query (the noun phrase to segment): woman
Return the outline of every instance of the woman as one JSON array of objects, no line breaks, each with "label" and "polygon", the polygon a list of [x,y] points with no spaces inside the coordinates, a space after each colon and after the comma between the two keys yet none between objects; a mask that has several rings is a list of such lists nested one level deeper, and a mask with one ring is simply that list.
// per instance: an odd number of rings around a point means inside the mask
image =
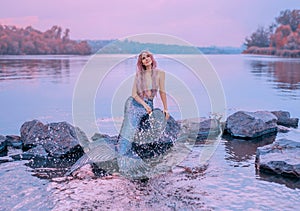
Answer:
[{"label": "woman", "polygon": [[[176,131],[179,131],[179,127],[173,118],[169,114],[167,108],[167,100],[165,90],[165,74],[163,71],[156,68],[157,64],[152,54],[148,51],[143,51],[138,55],[137,65],[137,69],[131,95],[127,100],[125,104],[124,119],[118,140],[119,146],[118,153],[113,149],[101,138],[98,143],[93,145],[93,149],[89,144],[87,153],[78,160],[72,167],[67,174],[68,175],[74,171],[87,163],[95,163],[102,169],[111,171],[115,171],[115,157],[117,162],[119,172],[126,176],[134,178],[145,178],[151,172],[151,166],[149,162],[145,162],[132,148],[132,141],[141,143],[142,139],[160,141],[161,135],[164,134],[169,138],[174,138],[164,145],[164,147],[173,146],[168,144],[175,140],[177,135]],[[159,90],[159,92],[164,108],[163,113],[158,109],[153,109],[153,100]],[[146,130],[141,130],[141,128],[145,128],[145,122],[150,119],[154,120]],[[170,122],[169,127],[173,127],[171,131],[164,130],[167,126],[167,122]],[[153,144],[159,148],[159,152],[163,151],[163,147],[156,143],[155,144]],[[107,161],[111,161],[111,165],[108,165]],[[152,115],[152,119],[148,117]]]},{"label": "woman", "polygon": [[139,156],[134,153],[132,149],[132,142],[141,122],[142,118],[146,115],[151,115],[153,108],[153,100],[156,95],[158,90],[163,104],[163,112],[167,120],[170,116],[167,107],[167,99],[165,89],[165,75],[164,71],[157,69],[157,64],[152,54],[148,51],[143,51],[138,55],[137,65],[137,69],[133,85],[132,92],[132,96],[128,98],[125,104],[124,121],[120,132],[119,139],[119,151],[121,155],[127,156],[135,158],[139,158]]}]

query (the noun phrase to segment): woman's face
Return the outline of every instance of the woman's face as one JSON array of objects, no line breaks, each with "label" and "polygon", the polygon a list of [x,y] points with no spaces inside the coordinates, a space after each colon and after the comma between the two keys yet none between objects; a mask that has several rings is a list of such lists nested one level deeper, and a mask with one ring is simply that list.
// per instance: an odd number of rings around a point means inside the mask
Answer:
[{"label": "woman's face", "polygon": [[144,52],[143,54],[142,52],[141,58],[142,64],[147,67],[147,66],[151,66],[152,62],[152,60],[150,54],[146,52]]}]

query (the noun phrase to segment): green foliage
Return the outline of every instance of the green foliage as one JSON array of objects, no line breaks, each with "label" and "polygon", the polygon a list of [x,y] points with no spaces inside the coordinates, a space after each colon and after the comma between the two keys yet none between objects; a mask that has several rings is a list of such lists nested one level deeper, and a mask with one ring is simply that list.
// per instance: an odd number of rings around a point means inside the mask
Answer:
[{"label": "green foliage", "polygon": [[270,33],[270,28],[259,27],[250,37],[251,38],[246,38],[245,41],[246,41],[245,44],[248,48],[253,46],[260,47],[268,47],[270,43],[270,37],[271,31]]},{"label": "green foliage", "polygon": [[[95,53],[97,52],[100,54],[137,54],[144,50],[149,50],[156,54],[197,54],[201,53],[206,54],[238,54],[242,52],[243,48],[225,47],[218,47],[214,46],[208,47],[195,47],[191,46],[173,45],[162,44],[152,43],[147,43],[135,42],[126,40],[122,41],[116,40],[106,41],[97,40],[93,41],[87,41]],[[102,49],[99,51],[97,50]]]},{"label": "green foliage", "polygon": [[112,42],[101,49],[102,50],[97,53],[105,54],[109,54],[113,53],[118,54],[137,54],[141,52],[143,50],[148,50],[156,54],[198,54],[199,50],[195,47],[188,46],[172,45],[161,44],[153,43],[143,43],[126,40],[122,41],[117,40],[113,42]]}]

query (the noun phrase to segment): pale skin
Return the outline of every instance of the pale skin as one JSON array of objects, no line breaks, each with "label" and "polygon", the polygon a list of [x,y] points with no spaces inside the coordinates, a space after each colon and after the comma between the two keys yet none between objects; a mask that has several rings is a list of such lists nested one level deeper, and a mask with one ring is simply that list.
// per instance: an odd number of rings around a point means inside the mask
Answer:
[{"label": "pale skin", "polygon": [[[169,113],[167,109],[167,99],[165,89],[165,72],[161,70],[158,70],[158,78],[159,92],[162,103],[164,108],[164,113],[167,120],[170,116]],[[151,57],[149,57],[147,53],[143,53],[142,56],[142,63],[146,68],[145,72],[146,70],[145,77],[146,81],[150,79],[151,79],[152,65],[152,61]],[[137,93],[136,85],[136,81],[134,81],[132,92],[132,97],[139,103],[143,106],[148,114],[150,114],[152,111],[151,107],[147,104],[145,102]]]}]

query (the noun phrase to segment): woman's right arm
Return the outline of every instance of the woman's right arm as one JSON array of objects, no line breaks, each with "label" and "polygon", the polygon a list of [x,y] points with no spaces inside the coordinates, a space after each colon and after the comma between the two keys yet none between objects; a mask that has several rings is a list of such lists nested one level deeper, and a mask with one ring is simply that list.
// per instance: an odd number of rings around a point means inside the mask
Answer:
[{"label": "woman's right arm", "polygon": [[140,97],[139,96],[137,92],[136,82],[136,78],[135,78],[132,89],[132,97],[139,103],[144,107],[148,114],[152,112],[152,111],[151,107],[147,104],[146,104],[144,100]]}]

